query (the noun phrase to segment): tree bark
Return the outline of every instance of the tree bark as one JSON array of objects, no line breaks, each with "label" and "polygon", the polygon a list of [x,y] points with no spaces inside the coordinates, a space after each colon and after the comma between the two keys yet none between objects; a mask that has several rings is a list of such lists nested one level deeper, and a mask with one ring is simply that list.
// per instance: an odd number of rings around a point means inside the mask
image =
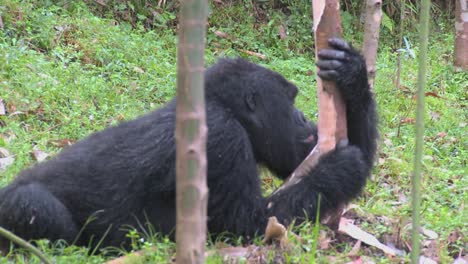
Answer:
[{"label": "tree bark", "polygon": [[363,53],[366,60],[367,69],[370,87],[373,89],[376,72],[376,64],[379,35],[382,16],[382,0],[367,0],[366,6],[365,17],[365,27],[363,49]]},{"label": "tree bark", "polygon": [[208,192],[206,180],[207,167],[206,148],[207,133],[204,91],[204,54],[207,17],[207,0],[182,0],[179,33],[177,72],[177,83],[176,130],[175,134],[176,142],[176,204],[177,208],[176,237],[177,246],[176,263],[204,263],[204,250],[207,230],[206,223]]},{"label": "tree bark", "polygon": [[[337,90],[335,82],[325,81],[317,76],[318,112],[318,142],[316,146],[306,158],[289,177],[285,183],[274,192],[278,192],[299,183],[301,178],[307,175],[316,164],[321,156],[334,149],[338,142],[342,140],[347,140],[346,106],[340,94]],[[316,60],[318,57],[318,52],[323,49],[328,48],[328,39],[334,37],[340,37],[342,33],[339,0],[312,0],[313,12]]]},{"label": "tree bark", "polygon": [[456,16],[455,27],[456,34],[455,35],[454,61],[454,65],[457,70],[466,71],[468,70],[468,0],[456,0],[455,15]]}]

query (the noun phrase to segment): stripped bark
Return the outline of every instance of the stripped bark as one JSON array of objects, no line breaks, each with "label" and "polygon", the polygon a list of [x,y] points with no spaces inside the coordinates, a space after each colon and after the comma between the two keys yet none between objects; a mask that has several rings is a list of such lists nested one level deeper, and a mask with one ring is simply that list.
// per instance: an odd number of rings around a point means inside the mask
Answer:
[{"label": "stripped bark", "polygon": [[[338,142],[347,141],[346,112],[346,106],[339,93],[334,82],[326,81],[317,77],[318,108],[318,143],[304,161],[299,165],[282,186],[274,192],[278,192],[298,183],[302,177],[306,176],[317,163],[320,157],[325,154],[334,149]],[[318,60],[318,51],[329,47],[328,40],[333,37],[340,37],[342,30],[339,4],[339,0],[313,0],[313,12],[316,58]]]}]

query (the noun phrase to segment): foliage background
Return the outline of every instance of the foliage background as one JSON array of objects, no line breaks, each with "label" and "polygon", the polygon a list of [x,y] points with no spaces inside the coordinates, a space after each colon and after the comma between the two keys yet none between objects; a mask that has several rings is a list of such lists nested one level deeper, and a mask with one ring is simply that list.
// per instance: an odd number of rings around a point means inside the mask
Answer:
[{"label": "foliage background", "polygon": [[[0,148],[8,152],[0,154],[14,159],[13,163],[0,171],[0,186],[4,186],[23,169],[36,163],[42,154],[54,155],[61,149],[93,132],[140,115],[162,105],[175,95],[176,67],[177,1],[91,1],[38,1],[3,0],[0,4],[0,16],[3,22],[0,32],[0,98],[6,113],[0,116]],[[433,1],[426,108],[426,129],[423,164],[422,226],[437,236],[423,236],[423,255],[446,264],[465,252],[467,228],[465,202],[467,198],[467,100],[468,74],[454,71],[452,67],[453,41],[453,1]],[[409,197],[414,141],[415,84],[417,73],[417,34],[418,0],[406,1],[404,20],[400,21],[400,1],[383,1],[385,14],[382,27],[375,92],[379,107],[381,137],[378,163],[365,191],[348,217],[355,219],[355,223],[388,244],[408,252],[410,213]],[[310,2],[302,0],[278,1],[217,1],[211,1],[207,37],[206,60],[209,65],[220,56],[242,56],[280,72],[299,87],[300,91],[296,104],[311,120],[316,118],[315,74]],[[279,254],[282,261],[288,263],[307,262],[314,254],[321,263],[350,261],[357,258],[350,253],[356,241],[331,232],[323,226],[319,237],[314,236],[311,222],[294,230],[302,239],[292,238],[291,248],[282,252],[264,253],[267,262]],[[148,260],[163,263],[169,262],[174,252],[174,244],[158,234],[130,232],[134,249],[158,247],[148,255]],[[42,241],[38,245],[59,263],[101,263],[107,256],[87,256],[87,249]],[[363,33],[362,1],[342,1],[345,38],[359,48]],[[357,255],[380,264],[407,260],[407,255],[391,260],[375,249],[361,245]],[[266,195],[282,183],[263,170],[262,178]],[[398,52],[402,57],[402,86],[398,89],[395,85]],[[38,263],[37,259],[14,253],[9,256],[19,263]],[[225,240],[209,241],[209,250],[226,246]],[[401,21],[405,40],[400,47],[399,34]],[[207,260],[218,264],[221,258],[215,254]],[[318,249],[312,248],[312,242],[318,240]],[[248,55],[246,51],[267,56]],[[8,258],[1,258],[0,263],[6,263]]]}]

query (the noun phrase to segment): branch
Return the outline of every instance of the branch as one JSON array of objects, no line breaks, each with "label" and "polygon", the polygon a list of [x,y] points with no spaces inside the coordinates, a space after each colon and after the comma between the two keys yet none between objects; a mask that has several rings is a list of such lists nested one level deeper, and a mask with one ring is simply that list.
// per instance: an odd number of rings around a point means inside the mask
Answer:
[{"label": "branch", "polygon": [[[311,152],[289,177],[283,185],[274,192],[276,193],[300,182],[302,178],[308,174],[313,167],[317,165],[319,158],[335,148],[338,142],[347,142],[346,111],[346,107],[338,91],[334,82],[326,81],[317,76],[318,106],[319,106],[318,119],[318,143]],[[313,12],[314,28],[316,48],[316,59],[318,59],[318,51],[328,48],[328,39],[340,36],[342,31],[338,0],[313,0]]]},{"label": "branch", "polygon": [[35,255],[44,263],[48,264],[52,264],[53,262],[46,257],[41,251],[26,241],[21,238],[17,236],[13,233],[1,227],[0,228],[0,235],[4,237],[18,245],[24,248],[31,253]]}]

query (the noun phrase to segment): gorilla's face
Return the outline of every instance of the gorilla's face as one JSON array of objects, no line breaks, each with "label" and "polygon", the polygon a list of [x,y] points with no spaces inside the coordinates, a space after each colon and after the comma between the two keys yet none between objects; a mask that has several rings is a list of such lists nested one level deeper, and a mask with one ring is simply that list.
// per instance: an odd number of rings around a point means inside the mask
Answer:
[{"label": "gorilla's face", "polygon": [[279,74],[270,70],[242,59],[222,59],[214,66],[207,70],[205,79],[210,81],[206,84],[206,92],[208,97],[220,102],[228,108],[247,132],[257,162],[266,166],[281,178],[287,178],[312,149],[316,142],[316,129],[315,125],[307,121],[302,112],[293,105],[299,89]]},{"label": "gorilla's face", "polygon": [[304,114],[293,105],[298,92],[297,87],[285,79],[277,73],[261,67],[259,70],[246,76],[249,81],[250,90],[255,91],[252,95],[245,98],[245,104],[249,113],[248,117],[244,123],[251,140],[255,155],[258,162],[265,165],[279,177],[284,179],[291,173],[309,153],[316,144],[316,126],[305,118]]}]

